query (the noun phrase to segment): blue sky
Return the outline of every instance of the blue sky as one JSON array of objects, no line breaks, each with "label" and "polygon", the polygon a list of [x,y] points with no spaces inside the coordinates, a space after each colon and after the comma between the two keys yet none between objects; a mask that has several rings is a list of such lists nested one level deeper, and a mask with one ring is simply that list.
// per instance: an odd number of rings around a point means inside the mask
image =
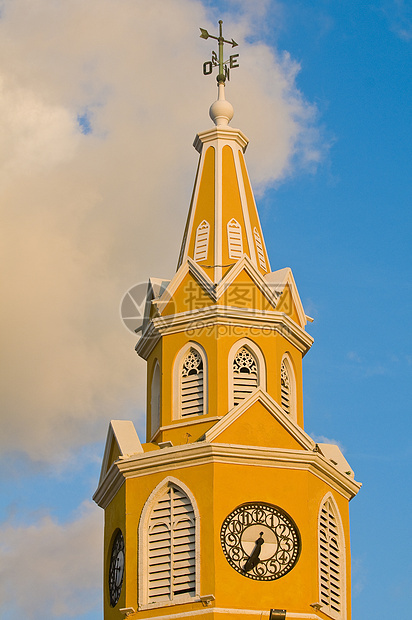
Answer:
[{"label": "blue sky", "polygon": [[214,80],[201,76],[201,62],[210,55],[210,43],[198,39],[197,27],[213,28],[222,17],[229,36],[239,40],[240,66],[233,74],[226,94],[236,110],[232,124],[243,129],[250,139],[247,157],[273,269],[291,266],[306,312],[316,320],[307,329],[316,341],[304,360],[305,428],[313,437],[338,442],[363,487],[351,504],[353,619],[407,617],[411,606],[410,488],[412,372],[411,314],[412,6],[402,0],[289,2],[202,2],[171,0],[144,9],[132,0],[51,5],[42,0],[33,5],[19,0],[3,2],[0,24],[1,103],[4,138],[0,157],[6,250],[1,263],[11,270],[5,306],[5,395],[1,467],[0,616],[6,620],[17,617],[95,620],[101,617],[101,511],[89,503],[97,483],[109,418],[132,419],[143,437],[144,365],[135,358],[134,340],[121,323],[118,306],[128,288],[150,276],[173,276],[197,159],[191,145],[195,133],[210,126],[206,110],[215,97]]}]

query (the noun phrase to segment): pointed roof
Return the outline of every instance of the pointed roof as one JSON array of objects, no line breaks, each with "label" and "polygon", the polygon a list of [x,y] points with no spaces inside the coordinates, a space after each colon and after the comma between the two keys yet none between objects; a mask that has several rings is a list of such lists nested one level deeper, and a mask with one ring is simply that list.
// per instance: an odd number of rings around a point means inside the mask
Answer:
[{"label": "pointed roof", "polygon": [[125,420],[111,420],[108,431],[102,464],[99,482],[99,487],[113,463],[121,457],[127,457],[134,454],[143,453],[143,449],[135,428],[133,422]]},{"label": "pointed roof", "polygon": [[244,158],[248,140],[240,130],[229,127],[228,124],[233,114],[233,107],[224,99],[224,84],[219,84],[219,99],[211,106],[210,114],[216,126],[197,135],[193,144],[200,155],[199,164],[180,254],[178,264],[178,269],[189,257],[209,271],[211,280],[215,283],[219,282],[230,267],[246,254],[262,275],[270,272],[270,265],[256,206]]}]

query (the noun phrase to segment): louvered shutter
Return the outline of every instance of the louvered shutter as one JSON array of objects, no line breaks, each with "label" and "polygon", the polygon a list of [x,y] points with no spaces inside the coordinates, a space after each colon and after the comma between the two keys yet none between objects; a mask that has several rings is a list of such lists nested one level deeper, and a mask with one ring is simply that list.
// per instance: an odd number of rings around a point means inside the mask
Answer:
[{"label": "louvered shutter", "polygon": [[242,347],[235,356],[233,363],[233,393],[234,405],[238,405],[242,401],[258,386],[258,369],[256,360],[249,350],[245,347]]},{"label": "louvered shutter", "polygon": [[209,223],[204,219],[197,228],[196,233],[194,255],[194,260],[197,262],[201,261],[206,260],[208,252],[209,238],[210,227]]},{"label": "louvered shutter", "polygon": [[229,253],[229,258],[238,260],[243,254],[243,246],[241,226],[239,224],[233,217],[227,224],[228,245]]},{"label": "louvered shutter", "polygon": [[194,597],[195,591],[195,518],[193,508],[189,499],[185,493],[174,486],[172,489],[173,496],[172,511],[173,516],[172,549],[172,554],[173,564],[172,568],[173,580],[173,596],[184,594],[188,594]]},{"label": "louvered shutter", "polygon": [[185,492],[171,484],[153,508],[149,519],[148,536],[148,603],[169,601],[181,595],[194,596],[196,579],[195,542],[195,517],[193,507]]},{"label": "louvered shutter", "polygon": [[284,361],[282,361],[281,368],[281,405],[284,411],[289,415],[291,411],[291,390],[290,379],[288,370]]},{"label": "louvered shutter", "polygon": [[261,237],[256,227],[254,227],[254,234],[256,249],[258,257],[260,267],[265,271],[267,271],[266,262]]},{"label": "louvered shutter", "polygon": [[203,382],[204,378],[203,365],[202,359],[199,352],[192,347],[183,362],[181,370],[181,382],[180,386],[181,394],[181,416],[184,417],[191,415],[202,415],[204,410],[204,387]]},{"label": "louvered shutter", "polygon": [[339,534],[335,512],[330,501],[328,499],[323,505],[320,512],[319,535],[319,556],[320,578],[320,603],[327,609],[325,610],[322,606],[322,610],[337,618],[341,618],[342,602],[342,559],[340,545]]}]

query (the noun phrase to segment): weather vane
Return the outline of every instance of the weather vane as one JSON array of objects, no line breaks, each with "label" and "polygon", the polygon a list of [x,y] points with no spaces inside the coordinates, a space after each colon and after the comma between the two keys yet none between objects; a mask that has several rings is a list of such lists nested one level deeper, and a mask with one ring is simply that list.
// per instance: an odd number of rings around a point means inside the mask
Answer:
[{"label": "weather vane", "polygon": [[238,45],[233,39],[229,41],[223,38],[222,29],[223,20],[219,20],[219,36],[217,37],[209,34],[207,30],[200,28],[201,32],[200,37],[204,39],[212,38],[218,41],[218,55],[212,50],[212,57],[210,61],[206,61],[203,65],[203,75],[210,75],[212,72],[214,67],[219,67],[219,72],[217,76],[217,80],[218,84],[225,84],[226,79],[230,80],[230,70],[239,66],[238,61],[239,54],[230,55],[228,60],[224,61],[223,54],[224,43],[231,44],[232,48]]}]

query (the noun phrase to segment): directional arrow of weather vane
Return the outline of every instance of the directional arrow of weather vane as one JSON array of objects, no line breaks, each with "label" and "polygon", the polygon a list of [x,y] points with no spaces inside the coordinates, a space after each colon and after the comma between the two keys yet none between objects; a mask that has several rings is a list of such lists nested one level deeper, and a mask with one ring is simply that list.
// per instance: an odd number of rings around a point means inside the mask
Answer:
[{"label": "directional arrow of weather vane", "polygon": [[203,65],[203,72],[205,76],[211,74],[214,66],[219,66],[219,72],[217,78],[217,83],[225,83],[226,79],[230,80],[230,75],[229,71],[231,68],[235,68],[239,66],[237,61],[239,54],[231,55],[228,60],[224,61],[223,58],[223,53],[224,43],[227,43],[234,47],[238,45],[233,38],[229,41],[224,38],[222,32],[222,25],[223,21],[219,19],[219,37],[210,35],[206,29],[200,28],[201,33],[200,37],[204,39],[212,38],[218,41],[218,57],[215,52],[212,52],[212,61],[206,61]]}]

